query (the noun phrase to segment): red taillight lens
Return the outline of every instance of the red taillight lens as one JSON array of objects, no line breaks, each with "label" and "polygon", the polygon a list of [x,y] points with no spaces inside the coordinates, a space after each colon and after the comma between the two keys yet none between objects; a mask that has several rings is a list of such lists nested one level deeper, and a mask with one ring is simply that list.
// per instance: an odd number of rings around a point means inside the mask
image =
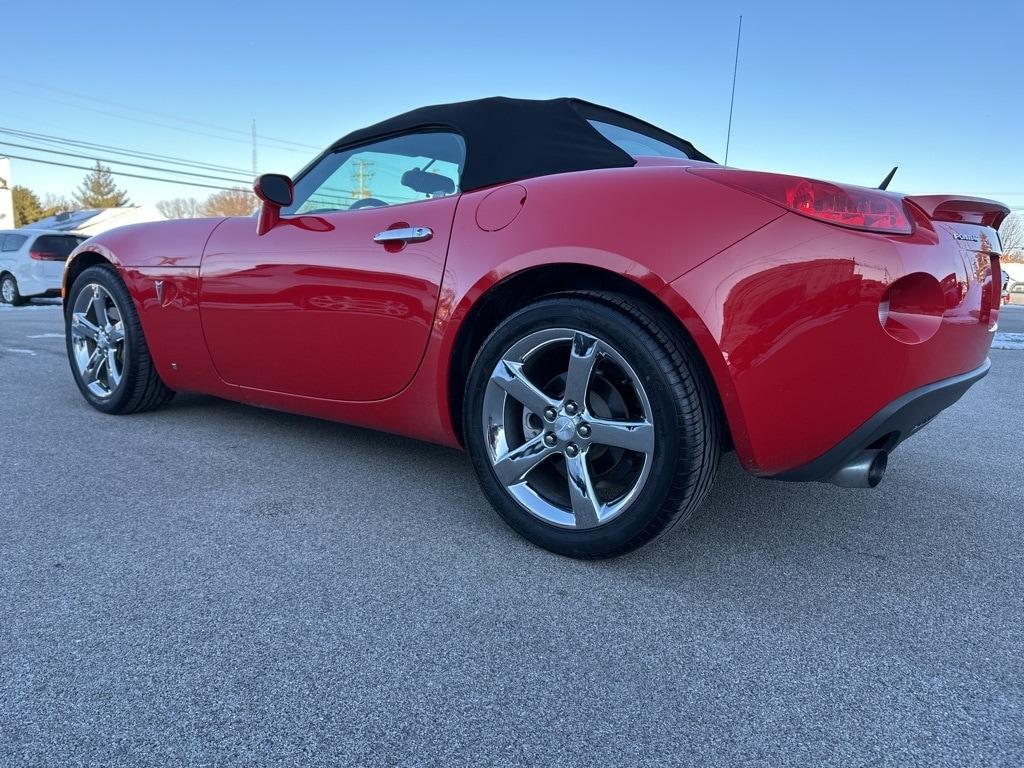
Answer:
[{"label": "red taillight lens", "polygon": [[689,168],[690,172],[756,195],[802,215],[842,226],[874,232],[896,234],[912,234],[913,228],[900,196],[879,190],[848,186],[810,179],[777,174],[719,168]]},{"label": "red taillight lens", "polygon": [[50,252],[34,251],[30,251],[29,255],[31,259],[43,261],[64,261],[65,259],[58,254]]}]

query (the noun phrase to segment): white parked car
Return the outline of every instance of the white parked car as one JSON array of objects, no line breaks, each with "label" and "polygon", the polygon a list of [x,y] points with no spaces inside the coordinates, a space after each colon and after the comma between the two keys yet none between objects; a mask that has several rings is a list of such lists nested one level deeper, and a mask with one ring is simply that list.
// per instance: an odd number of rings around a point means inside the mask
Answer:
[{"label": "white parked car", "polygon": [[1017,262],[1005,263],[1003,266],[1003,274],[1004,278],[1003,291],[1005,303],[1010,304],[1019,305],[1024,304],[1024,264]]},{"label": "white parked car", "polygon": [[25,228],[9,230],[0,230],[0,301],[6,304],[18,305],[35,296],[59,296],[65,260],[74,248],[88,238],[84,235],[50,230]]}]

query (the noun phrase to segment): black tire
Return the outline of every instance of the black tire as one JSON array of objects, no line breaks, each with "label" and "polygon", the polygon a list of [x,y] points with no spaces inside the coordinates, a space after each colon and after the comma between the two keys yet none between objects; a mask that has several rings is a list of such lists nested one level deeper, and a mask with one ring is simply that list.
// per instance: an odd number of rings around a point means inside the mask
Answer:
[{"label": "black tire", "polygon": [[[128,291],[114,267],[107,263],[86,268],[75,280],[65,304],[65,331],[67,352],[74,379],[83,396],[97,410],[110,414],[130,414],[155,410],[171,400],[175,393],[162,382],[153,364],[135,305]],[[72,314],[76,299],[87,286],[98,283],[109,293],[119,311],[125,334],[121,381],[108,396],[100,397],[93,393],[84,382],[75,359],[71,330]]]},{"label": "black tire", "polygon": [[20,294],[15,277],[9,273],[4,273],[0,279],[0,303],[8,303],[13,306],[19,306],[26,303],[27,299]]},{"label": "black tire", "polygon": [[[723,418],[712,380],[696,347],[681,331],[670,331],[655,311],[622,295],[587,293],[563,294],[528,305],[503,321],[482,345],[473,363],[467,383],[464,404],[465,443],[484,493],[507,524],[530,541],[555,553],[580,558],[603,558],[621,555],[648,543],[694,512],[704,500],[715,477],[722,449]],[[565,327],[588,333],[613,346],[638,375],[650,404],[655,439],[651,469],[635,500],[618,516],[591,529],[572,529],[550,524],[520,505],[496,476],[484,434],[484,400],[490,377],[501,356],[519,340],[536,331]]]}]

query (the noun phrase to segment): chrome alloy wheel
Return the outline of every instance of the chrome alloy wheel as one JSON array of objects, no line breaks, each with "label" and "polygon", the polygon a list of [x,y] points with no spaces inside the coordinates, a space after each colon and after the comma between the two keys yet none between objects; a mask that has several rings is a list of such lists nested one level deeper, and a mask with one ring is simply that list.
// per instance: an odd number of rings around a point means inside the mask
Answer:
[{"label": "chrome alloy wheel", "polygon": [[16,293],[16,287],[13,278],[8,277],[4,277],[0,285],[0,293],[4,302],[8,304],[14,304]]},{"label": "chrome alloy wheel", "polygon": [[99,398],[106,398],[112,395],[122,380],[125,360],[125,335],[122,315],[114,299],[107,289],[97,283],[89,283],[83,287],[76,297],[72,310],[70,329],[74,360],[80,379],[92,394]]},{"label": "chrome alloy wheel", "polygon": [[626,511],[641,493],[651,469],[656,438],[649,400],[637,374],[616,349],[590,334],[565,327],[533,332],[517,342],[502,355],[490,375],[483,401],[482,429],[494,475],[521,507],[543,521],[564,528],[587,529],[606,524]]}]

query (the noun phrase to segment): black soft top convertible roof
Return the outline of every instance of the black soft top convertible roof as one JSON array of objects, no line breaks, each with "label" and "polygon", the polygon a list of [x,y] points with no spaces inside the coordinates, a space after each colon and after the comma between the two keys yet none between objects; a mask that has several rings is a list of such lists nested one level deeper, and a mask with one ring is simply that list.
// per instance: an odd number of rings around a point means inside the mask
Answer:
[{"label": "black soft top convertible roof", "polygon": [[330,147],[332,152],[416,129],[449,129],[461,135],[467,145],[461,187],[465,191],[532,177],[584,170],[634,166],[635,159],[599,133],[586,120],[594,119],[644,134],[678,149],[694,160],[712,161],[687,141],[624,113],[574,98],[535,100],[494,97],[470,101],[422,107],[348,134]]}]

